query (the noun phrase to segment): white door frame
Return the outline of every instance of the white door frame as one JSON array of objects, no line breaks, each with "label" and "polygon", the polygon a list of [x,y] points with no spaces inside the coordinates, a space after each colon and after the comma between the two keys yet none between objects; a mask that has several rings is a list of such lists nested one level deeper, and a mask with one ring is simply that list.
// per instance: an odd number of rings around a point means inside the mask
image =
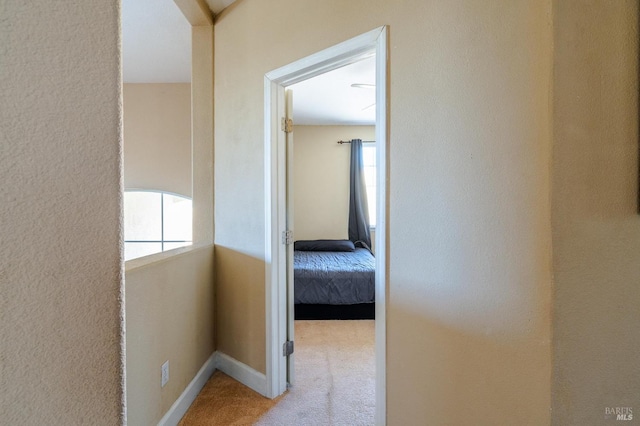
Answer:
[{"label": "white door frame", "polygon": [[286,359],[283,355],[283,345],[286,340],[287,319],[286,276],[286,246],[280,237],[286,229],[286,163],[285,134],[280,125],[285,113],[284,87],[316,76],[376,54],[376,128],[377,174],[377,219],[375,245],[376,261],[375,288],[376,299],[375,316],[376,386],[376,425],[384,425],[386,421],[386,301],[388,277],[386,269],[388,228],[386,220],[387,206],[387,163],[386,159],[388,119],[387,115],[388,61],[387,27],[383,26],[280,68],[267,73],[264,80],[265,96],[265,197],[266,329],[266,366],[267,396],[273,398],[286,391]]}]

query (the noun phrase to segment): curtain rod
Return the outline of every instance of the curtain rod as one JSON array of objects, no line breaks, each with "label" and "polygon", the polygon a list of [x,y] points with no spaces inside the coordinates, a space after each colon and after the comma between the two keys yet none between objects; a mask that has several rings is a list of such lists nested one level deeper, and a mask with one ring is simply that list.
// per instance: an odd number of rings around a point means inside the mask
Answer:
[{"label": "curtain rod", "polygon": [[[336,142],[339,144],[351,143],[351,141],[343,141],[341,140]],[[364,143],[375,143],[375,141],[361,141]]]}]

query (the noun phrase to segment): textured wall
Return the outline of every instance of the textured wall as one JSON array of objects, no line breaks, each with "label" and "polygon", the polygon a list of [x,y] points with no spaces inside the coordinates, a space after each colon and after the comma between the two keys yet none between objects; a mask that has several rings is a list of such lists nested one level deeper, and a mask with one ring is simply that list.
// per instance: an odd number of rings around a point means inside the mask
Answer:
[{"label": "textured wall", "polygon": [[[387,424],[548,424],[550,420],[550,317],[551,275],[549,175],[551,147],[551,2],[448,0],[367,1],[245,0],[218,17],[215,29],[216,243],[255,259],[264,260],[264,205],[263,76],[269,71],[384,24],[390,25],[389,260],[387,343]],[[218,289],[232,296],[226,303],[241,310],[251,303],[264,304],[264,279],[259,276],[228,273],[233,279],[218,279]],[[264,341],[264,322],[239,321],[219,327],[219,334],[228,333],[245,352]],[[228,267],[221,256],[216,263],[221,268]]]},{"label": "textured wall", "polygon": [[[127,400],[127,417],[129,425],[148,425],[157,424],[214,351],[213,246],[207,246],[174,256],[140,267],[135,267],[136,261],[127,261],[126,282]],[[168,360],[170,369],[170,379],[165,387],[161,387],[160,374],[162,364]]]},{"label": "textured wall", "polygon": [[121,423],[123,408],[120,336],[121,230],[121,190],[119,22],[119,2],[82,0],[48,3],[7,0],[0,3],[0,183],[0,423],[12,425],[114,425]]},{"label": "textured wall", "polygon": [[162,190],[191,197],[192,193],[191,116],[191,85],[187,83],[166,83],[162,84],[123,84],[124,167],[124,180],[125,188]]},{"label": "textured wall", "polygon": [[375,126],[294,126],[294,178],[294,229],[295,239],[348,239],[348,231],[350,152],[350,145],[338,145],[337,140],[349,140],[357,138],[364,140],[375,140]]},{"label": "textured wall", "polygon": [[554,269],[553,398],[552,425],[597,425],[620,424],[614,416],[606,417],[605,407],[633,407],[633,425],[640,422],[640,265],[640,218],[637,213],[638,168],[638,4],[636,0],[604,1],[561,0],[554,3],[554,118],[553,181],[553,237]]}]

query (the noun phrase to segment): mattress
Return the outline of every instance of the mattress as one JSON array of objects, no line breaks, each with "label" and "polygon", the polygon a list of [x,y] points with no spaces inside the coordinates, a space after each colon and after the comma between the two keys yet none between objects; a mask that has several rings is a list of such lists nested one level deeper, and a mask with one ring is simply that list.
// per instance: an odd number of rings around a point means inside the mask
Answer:
[{"label": "mattress", "polygon": [[294,251],[294,303],[299,304],[321,304],[344,305],[364,303],[373,303],[375,299],[375,258],[367,249],[357,248],[352,252],[304,251]]}]

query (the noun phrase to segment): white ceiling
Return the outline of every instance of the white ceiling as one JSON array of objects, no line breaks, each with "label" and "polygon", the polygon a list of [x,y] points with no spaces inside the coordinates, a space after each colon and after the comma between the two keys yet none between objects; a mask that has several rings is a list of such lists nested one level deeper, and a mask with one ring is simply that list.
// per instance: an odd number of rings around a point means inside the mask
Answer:
[{"label": "white ceiling", "polygon": [[[122,35],[123,81],[127,83],[166,83],[191,82],[191,26],[173,0],[122,0]],[[370,84],[375,83],[375,58],[370,58],[299,83],[290,87],[294,94],[294,120],[296,124],[375,124],[375,107],[365,108],[375,102],[375,91],[370,89],[352,88],[353,83]],[[235,1],[233,0],[206,0],[212,11],[217,14]]]},{"label": "white ceiling", "polygon": [[[301,82],[290,87],[293,91],[293,115],[294,123],[300,125],[371,125],[375,123],[375,71],[375,56]],[[365,84],[373,86],[363,88],[351,87],[352,84]]]}]

